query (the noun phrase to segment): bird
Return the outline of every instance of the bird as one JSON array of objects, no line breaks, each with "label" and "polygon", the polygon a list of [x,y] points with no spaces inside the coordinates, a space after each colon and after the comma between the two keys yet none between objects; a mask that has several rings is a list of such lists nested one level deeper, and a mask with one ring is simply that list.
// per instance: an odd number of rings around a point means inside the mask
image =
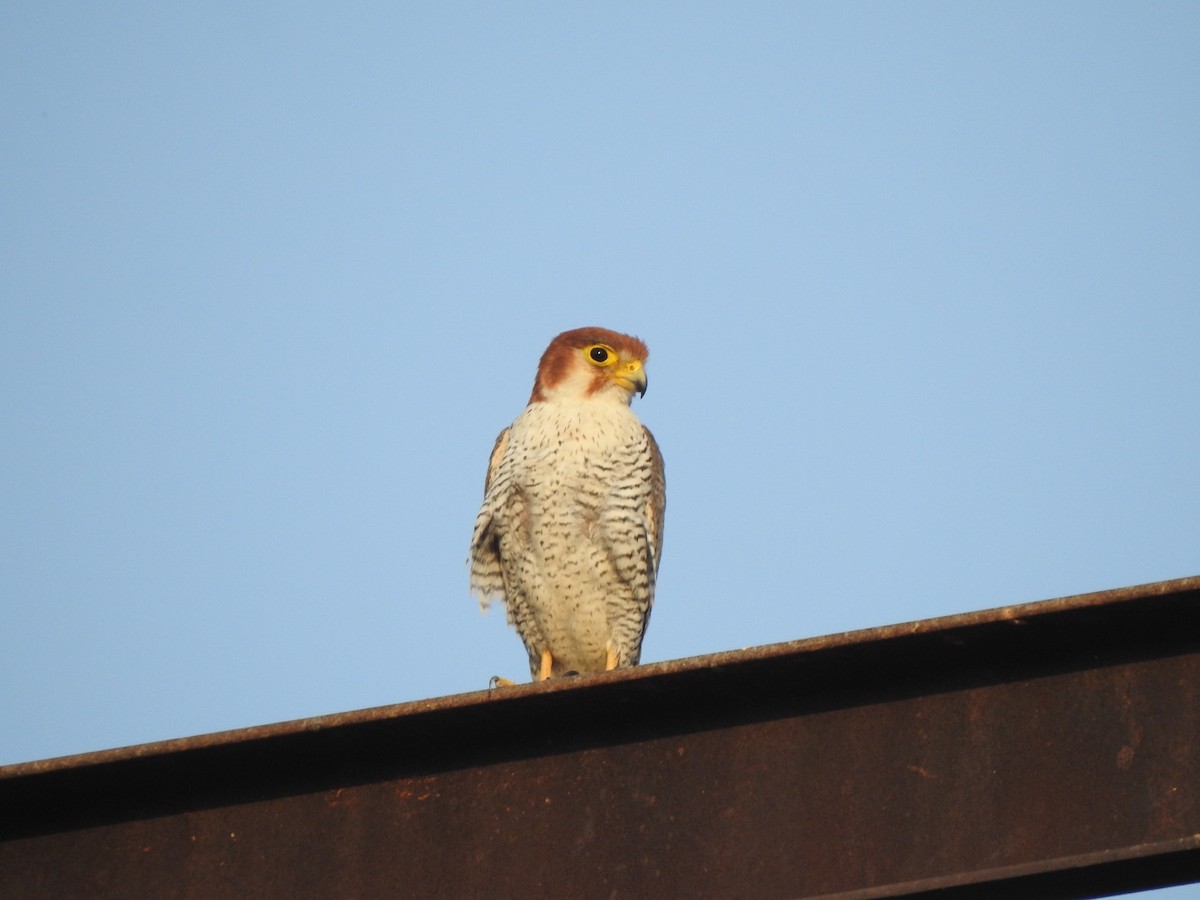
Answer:
[{"label": "bird", "polygon": [[640,339],[599,326],[564,331],[552,340],[541,357],[526,409],[498,435],[489,458],[482,503],[474,525],[469,557],[470,587],[484,610],[497,598],[505,605],[508,621],[524,642],[533,681],[637,665],[654,598],[663,539],[665,488],[663,458],[655,439],[631,409],[633,394],[644,396],[648,384],[645,370],[648,348]]}]

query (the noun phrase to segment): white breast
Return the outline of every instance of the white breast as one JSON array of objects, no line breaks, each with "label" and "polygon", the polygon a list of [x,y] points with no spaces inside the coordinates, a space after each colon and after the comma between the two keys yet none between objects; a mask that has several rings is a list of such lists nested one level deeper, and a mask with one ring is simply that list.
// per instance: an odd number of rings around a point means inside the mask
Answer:
[{"label": "white breast", "polygon": [[[645,431],[630,408],[620,403],[557,401],[533,404],[512,424],[507,451],[494,480],[498,518],[506,519],[499,542],[510,585],[521,595],[506,597],[519,630],[525,625],[550,646],[565,670],[592,671],[603,668],[607,642],[614,637],[613,627],[625,608],[646,605],[635,596],[634,577],[625,569],[637,559],[644,569],[647,560],[645,508],[651,487],[647,475],[649,452]],[[643,613],[635,613],[636,622],[644,621]]]}]

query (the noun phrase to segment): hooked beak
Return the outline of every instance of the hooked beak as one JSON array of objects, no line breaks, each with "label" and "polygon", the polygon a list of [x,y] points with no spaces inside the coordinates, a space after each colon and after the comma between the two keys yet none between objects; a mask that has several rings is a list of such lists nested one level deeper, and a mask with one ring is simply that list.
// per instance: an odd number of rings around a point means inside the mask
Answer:
[{"label": "hooked beak", "polygon": [[640,396],[644,396],[648,385],[648,380],[642,362],[638,360],[631,360],[622,364],[614,380],[622,387],[631,392],[636,392]]}]

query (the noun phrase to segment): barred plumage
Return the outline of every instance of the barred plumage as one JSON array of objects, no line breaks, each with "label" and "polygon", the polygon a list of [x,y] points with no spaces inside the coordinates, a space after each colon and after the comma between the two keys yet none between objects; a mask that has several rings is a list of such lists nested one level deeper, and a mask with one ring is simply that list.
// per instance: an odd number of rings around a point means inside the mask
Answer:
[{"label": "barred plumage", "polygon": [[604,329],[590,328],[563,333],[553,341],[542,358],[530,404],[498,438],[490,458],[484,501],[477,517],[471,548],[471,587],[485,607],[491,598],[501,599],[528,652],[532,676],[540,678],[636,665],[652,604],[661,547],[665,488],[661,455],[651,434],[629,408],[633,391],[645,392],[644,361],[648,352],[639,340]]}]

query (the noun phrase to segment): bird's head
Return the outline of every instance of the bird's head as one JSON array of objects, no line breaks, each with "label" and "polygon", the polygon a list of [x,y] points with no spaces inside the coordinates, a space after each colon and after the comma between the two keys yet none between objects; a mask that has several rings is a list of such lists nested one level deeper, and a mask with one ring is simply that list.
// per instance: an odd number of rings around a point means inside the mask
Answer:
[{"label": "bird's head", "polygon": [[643,396],[648,385],[644,365],[649,350],[640,339],[599,327],[590,327],[567,331],[554,338],[541,358],[530,403],[558,399],[589,400],[610,400],[630,404],[634,391]]}]

